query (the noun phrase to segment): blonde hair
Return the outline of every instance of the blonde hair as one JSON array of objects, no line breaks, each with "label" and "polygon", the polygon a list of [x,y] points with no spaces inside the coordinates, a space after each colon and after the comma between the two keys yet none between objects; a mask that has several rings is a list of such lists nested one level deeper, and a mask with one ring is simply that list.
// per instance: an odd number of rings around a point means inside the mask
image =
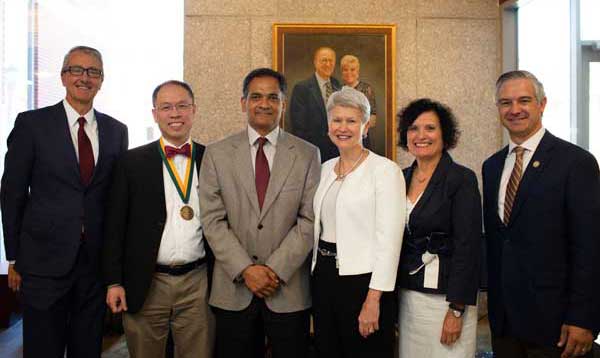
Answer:
[{"label": "blonde hair", "polygon": [[340,61],[340,66],[342,67],[347,64],[351,64],[355,63],[357,64],[357,68],[360,69],[360,63],[359,59],[355,56],[350,54],[343,56]]}]

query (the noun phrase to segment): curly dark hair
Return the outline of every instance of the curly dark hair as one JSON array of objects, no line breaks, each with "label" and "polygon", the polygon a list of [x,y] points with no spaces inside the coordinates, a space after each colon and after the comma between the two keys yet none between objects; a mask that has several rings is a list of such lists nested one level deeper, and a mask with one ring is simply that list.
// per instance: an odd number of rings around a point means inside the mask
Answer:
[{"label": "curly dark hair", "polygon": [[428,98],[421,98],[413,101],[404,108],[397,114],[399,139],[399,144],[403,149],[408,150],[407,141],[407,133],[409,128],[422,113],[429,112],[434,112],[439,119],[441,128],[444,150],[448,150],[454,148],[457,144],[460,133],[458,127],[456,118],[448,106]]}]

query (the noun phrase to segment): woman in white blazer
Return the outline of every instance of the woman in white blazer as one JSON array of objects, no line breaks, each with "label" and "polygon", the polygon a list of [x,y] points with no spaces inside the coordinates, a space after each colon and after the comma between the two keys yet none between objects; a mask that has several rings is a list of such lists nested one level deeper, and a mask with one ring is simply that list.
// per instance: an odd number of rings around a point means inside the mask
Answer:
[{"label": "woman in white blazer", "polygon": [[314,197],[315,227],[315,241],[311,268],[313,277],[313,306],[316,348],[319,357],[393,357],[395,308],[393,293],[402,241],[405,213],[405,185],[402,172],[396,163],[363,148],[362,139],[367,133],[370,110],[368,99],[360,92],[348,86],[330,96],[327,105],[329,136],[340,152],[340,156],[323,163],[320,184]]}]

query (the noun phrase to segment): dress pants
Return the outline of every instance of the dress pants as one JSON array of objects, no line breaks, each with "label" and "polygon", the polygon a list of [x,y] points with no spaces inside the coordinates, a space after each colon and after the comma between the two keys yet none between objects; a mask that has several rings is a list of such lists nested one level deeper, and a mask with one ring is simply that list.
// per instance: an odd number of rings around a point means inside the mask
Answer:
[{"label": "dress pants", "polygon": [[102,344],[102,327],[105,310],[105,292],[103,288],[97,267],[91,263],[86,245],[82,242],[74,267],[65,277],[55,278],[24,274],[22,282],[22,289],[24,302],[23,319],[23,358],[63,358],[66,350],[67,358],[92,358],[101,356]]},{"label": "dress pants", "polygon": [[217,340],[216,349],[218,358],[237,358],[244,357],[265,358],[265,335],[271,348],[272,358],[306,358],[308,353],[310,319],[308,310],[288,313],[277,313],[270,310],[262,299],[254,296],[248,307],[241,311],[232,311],[214,308],[217,325]]},{"label": "dress pants", "polygon": [[161,358],[165,356],[167,340],[170,330],[173,338],[175,358],[209,358],[213,356],[214,338],[214,317],[208,305],[207,293],[208,289],[207,264],[203,265],[183,275],[175,276],[164,273],[155,273],[149,290],[141,310],[135,313],[125,313],[122,318],[130,356],[134,358]]},{"label": "dress pants", "polygon": [[380,303],[379,330],[365,338],[361,336],[358,330],[358,318],[368,291],[371,274],[339,276],[334,257],[325,257],[318,254],[316,267],[313,273],[313,308],[315,336],[315,343],[318,356],[324,358],[393,357],[394,347],[394,324],[396,313],[396,306],[393,292],[383,292]]}]

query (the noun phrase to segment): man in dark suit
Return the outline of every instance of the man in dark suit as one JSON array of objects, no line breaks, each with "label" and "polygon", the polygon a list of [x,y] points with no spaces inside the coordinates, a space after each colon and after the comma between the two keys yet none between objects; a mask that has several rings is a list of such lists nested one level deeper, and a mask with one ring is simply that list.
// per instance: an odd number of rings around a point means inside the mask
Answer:
[{"label": "man in dark suit", "polygon": [[104,279],[108,287],[106,302],[114,313],[124,311],[123,320],[129,352],[132,357],[163,357],[169,329],[173,334],[176,357],[212,357],[214,320],[207,304],[209,247],[204,242],[200,218],[198,191],[198,172],[205,147],[192,141],[190,136],[195,109],[192,87],[183,82],[172,80],[159,85],[153,92],[153,115],[162,135],[160,140],[129,151],[117,162],[108,201],[103,258]]},{"label": "man in dark suit", "polygon": [[501,75],[496,84],[496,98],[500,119],[510,136],[509,144],[486,160],[483,167],[484,215],[488,254],[489,316],[492,333],[492,345],[497,358],[591,356],[590,350],[600,327],[600,292],[597,282],[600,275],[600,174],[597,162],[590,153],[551,134],[543,127],[541,121],[546,102],[543,86],[533,75],[525,71],[513,71]]},{"label": "man in dark suit", "polygon": [[334,50],[328,47],[320,47],[315,51],[313,62],[315,69],[315,74],[309,78],[296,84],[293,89],[290,104],[289,118],[291,127],[291,133],[317,146],[320,150],[322,163],[339,155],[338,149],[331,141],[328,135],[328,128],[326,108],[326,103],[330,95],[341,88],[339,81],[332,76],[335,68],[336,56]]},{"label": "man in dark suit", "polygon": [[103,222],[106,196],[114,161],[128,146],[127,126],[93,109],[93,99],[103,83],[103,67],[101,54],[93,48],[80,46],[72,49],[65,55],[61,76],[62,82],[66,89],[66,99],[55,105],[19,114],[9,138],[0,196],[6,251],[9,262],[9,284],[13,290],[21,290],[24,302],[23,325],[24,357],[63,357],[66,348],[68,357],[100,357],[101,351],[104,290],[99,275],[99,258],[103,235]]}]

